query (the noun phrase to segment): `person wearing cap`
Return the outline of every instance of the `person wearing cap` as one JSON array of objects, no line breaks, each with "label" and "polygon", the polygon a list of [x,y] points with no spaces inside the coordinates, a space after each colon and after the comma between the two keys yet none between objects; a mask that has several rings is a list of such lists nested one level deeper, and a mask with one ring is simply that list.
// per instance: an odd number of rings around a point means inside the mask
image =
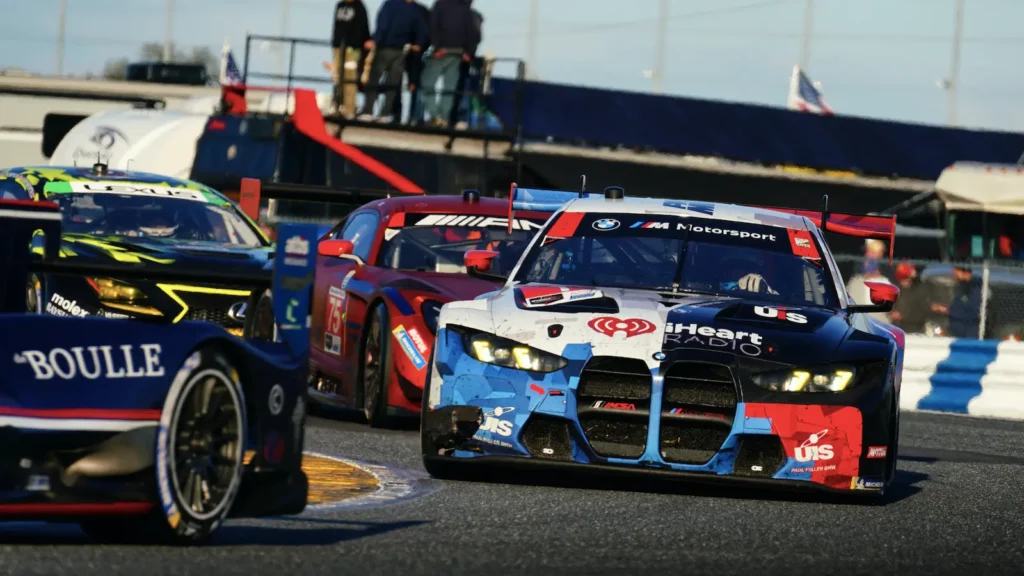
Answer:
[{"label": "person wearing cap", "polygon": [[950,304],[944,309],[948,316],[949,330],[949,335],[956,338],[979,338],[980,323],[983,295],[981,278],[974,276],[972,270],[965,263],[956,263],[953,268],[953,273],[956,283]]},{"label": "person wearing cap", "polygon": [[920,280],[915,266],[908,262],[902,262],[895,268],[894,277],[896,283],[900,289],[900,296],[889,315],[890,321],[908,333],[923,333],[929,317],[934,313],[944,314],[946,307],[935,302],[935,295],[930,285]]}]

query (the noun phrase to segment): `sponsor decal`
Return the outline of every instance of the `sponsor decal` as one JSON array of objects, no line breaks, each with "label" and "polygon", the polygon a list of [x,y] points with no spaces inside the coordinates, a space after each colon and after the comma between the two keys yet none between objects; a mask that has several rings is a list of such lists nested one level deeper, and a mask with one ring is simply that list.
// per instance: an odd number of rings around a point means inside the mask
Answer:
[{"label": "sponsor decal", "polygon": [[745,231],[702,225],[696,225],[689,223],[679,223],[675,226],[677,231],[687,231],[691,232],[736,237],[743,239],[748,238],[758,240],[776,241],[776,236],[773,234]]},{"label": "sponsor decal", "polygon": [[810,232],[788,229],[788,233],[791,249],[793,254],[800,257],[818,260],[820,256],[811,236]]},{"label": "sponsor decal", "polygon": [[609,231],[617,229],[620,225],[620,222],[617,220],[608,218],[604,218],[595,221],[592,225],[593,229],[601,231]]},{"label": "sponsor decal", "polygon": [[416,347],[404,326],[400,325],[393,330],[394,336],[407,356],[418,371],[422,369],[426,366],[426,361],[423,356]]},{"label": "sponsor decal", "polygon": [[594,318],[587,325],[593,330],[607,336],[612,337],[621,332],[628,338],[644,334],[653,333],[656,329],[655,324],[649,320],[638,318],[631,318],[627,319],[606,316]]},{"label": "sponsor decal", "polygon": [[714,216],[714,204],[705,202],[681,201],[665,201],[663,205],[667,207],[680,209],[698,213],[710,216]]},{"label": "sponsor decal", "polygon": [[881,490],[884,486],[884,482],[880,480],[872,480],[860,477],[855,477],[851,480],[850,489],[855,490]]},{"label": "sponsor decal", "polygon": [[660,351],[656,352],[652,355],[653,359],[660,362],[665,360],[667,356],[666,355],[666,354]]},{"label": "sponsor decal", "polygon": [[879,459],[887,457],[887,446],[872,446],[868,448],[867,458],[872,459]]},{"label": "sponsor decal", "polygon": [[284,392],[283,387],[279,384],[275,384],[270,391],[268,399],[268,407],[271,415],[276,416],[280,414],[283,409],[284,403]]},{"label": "sponsor decal", "polygon": [[89,313],[78,305],[76,300],[69,300],[58,293],[54,293],[51,298],[46,307],[46,312],[50,315],[84,317],[89,316]]},{"label": "sponsor decal", "polygon": [[116,312],[113,312],[101,309],[97,311],[97,315],[102,317],[118,319],[127,319],[132,317],[130,315]]},{"label": "sponsor decal", "polygon": [[324,323],[325,327],[324,340],[324,352],[334,355],[340,355],[341,351],[342,333],[345,316],[345,304],[347,296],[346,292],[339,288],[332,286],[329,289]]},{"label": "sponsor decal", "polygon": [[797,461],[803,462],[823,460],[829,460],[833,458],[833,446],[829,444],[818,445],[819,442],[825,438],[829,431],[827,428],[819,432],[810,434],[806,440],[799,446],[795,449],[794,456]]},{"label": "sponsor decal", "polygon": [[501,417],[514,411],[515,407],[497,407],[490,409],[484,411],[484,421],[479,430],[493,433],[505,437],[511,436],[514,424],[510,421],[501,419]]},{"label": "sponsor decal", "polygon": [[49,380],[55,377],[68,381],[77,377],[93,380],[102,377],[109,379],[122,378],[140,378],[161,377],[165,375],[165,370],[160,364],[161,344],[124,344],[116,348],[110,345],[65,348],[55,348],[46,352],[38,350],[26,350],[15,354],[13,359],[16,364],[29,364],[33,371],[37,380]]},{"label": "sponsor decal", "polygon": [[207,198],[201,191],[182,188],[177,188],[168,186],[150,185],[82,182],[68,182],[72,193],[109,194],[146,196],[156,198],[172,198],[203,202],[208,202]]},{"label": "sponsor decal", "polygon": [[636,405],[633,403],[601,401],[595,401],[591,407],[614,410],[625,410],[629,411],[636,410]]},{"label": "sponsor decal", "polygon": [[240,301],[242,302],[237,302],[231,305],[228,310],[228,317],[237,322],[243,322],[245,318],[245,314],[247,310],[247,301]]},{"label": "sponsor decal", "polygon": [[[295,330],[299,328],[298,321],[298,316],[295,314],[300,304],[297,299],[290,299],[286,307],[285,318],[288,322],[280,326],[281,330]],[[307,328],[309,319],[307,315]]]},{"label": "sponsor decal", "polygon": [[687,346],[694,345],[738,351],[749,356],[760,356],[762,352],[763,337],[756,333],[699,325],[695,323],[686,324],[668,322],[663,345]]},{"label": "sponsor decal", "polygon": [[410,328],[408,332],[411,338],[417,349],[421,354],[426,355],[429,349],[426,343],[421,336],[416,328]]},{"label": "sponsor decal", "polygon": [[[429,226],[500,228],[508,229],[509,225],[508,218],[471,215],[444,215],[432,214],[424,217],[415,224],[416,227]],[[523,219],[513,219],[512,230],[539,230],[543,228],[543,224]]]},{"label": "sponsor decal", "polygon": [[310,247],[309,241],[304,237],[300,235],[296,235],[287,239],[285,243],[285,265],[304,267],[307,266]]},{"label": "sponsor decal", "polygon": [[677,407],[670,410],[670,414],[688,416],[694,416],[713,419],[723,421],[727,421],[726,415],[719,413],[703,411],[686,408],[681,408]]},{"label": "sponsor decal", "polygon": [[519,288],[524,298],[526,307],[531,308],[550,306],[567,302],[599,298],[603,296],[602,291],[586,288],[560,287],[527,287]]},{"label": "sponsor decal", "polygon": [[780,307],[754,306],[754,311],[756,315],[766,318],[784,320],[799,324],[807,324],[807,316],[794,311],[799,309]]},{"label": "sponsor decal", "polygon": [[630,226],[631,229],[641,228],[644,229],[661,229],[666,230],[670,229],[670,222],[637,222]]}]

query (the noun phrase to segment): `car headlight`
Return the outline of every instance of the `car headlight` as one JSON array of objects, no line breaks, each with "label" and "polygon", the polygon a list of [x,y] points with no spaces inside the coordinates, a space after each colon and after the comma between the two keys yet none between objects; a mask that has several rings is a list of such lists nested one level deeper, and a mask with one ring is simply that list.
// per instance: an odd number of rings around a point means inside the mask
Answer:
[{"label": "car headlight", "polygon": [[146,295],[138,288],[127,283],[108,278],[88,278],[88,282],[96,291],[101,301],[122,302],[133,302],[137,300],[145,299]]},{"label": "car headlight", "polygon": [[432,334],[436,335],[439,314],[442,304],[439,302],[432,300],[427,300],[422,303],[421,308],[421,314],[427,327]]},{"label": "car headlight", "polygon": [[491,334],[450,326],[448,327],[461,334],[463,338],[464,345],[469,354],[478,361],[503,367],[528,371],[547,373],[563,369],[568,364],[568,360],[559,356],[531,347],[527,345]]},{"label": "car headlight", "polygon": [[759,373],[752,376],[753,382],[760,387],[777,392],[840,392],[850,389],[857,381],[858,371],[856,367],[845,365],[830,365],[813,367],[796,367],[784,370]]}]

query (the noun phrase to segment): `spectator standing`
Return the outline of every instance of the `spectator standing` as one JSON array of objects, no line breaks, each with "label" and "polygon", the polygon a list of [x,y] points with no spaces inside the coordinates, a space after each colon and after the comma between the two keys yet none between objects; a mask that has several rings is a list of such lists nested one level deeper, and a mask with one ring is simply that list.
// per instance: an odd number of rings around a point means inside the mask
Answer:
[{"label": "spectator standing", "polygon": [[[455,100],[453,93],[459,78],[460,68],[464,63],[469,63],[475,55],[481,37],[476,30],[476,19],[471,8],[472,0],[436,0],[430,14],[430,38],[434,47],[432,56],[428,58],[424,69],[421,86],[426,88],[424,104],[425,112],[430,115],[432,124],[439,127],[447,127]],[[436,84],[441,80],[440,96],[438,99]]]},{"label": "spectator standing", "polygon": [[907,262],[902,262],[895,268],[894,278],[900,289],[899,298],[889,316],[892,323],[905,331],[912,334],[924,333],[926,324],[935,313],[944,314],[946,307],[936,303],[937,296],[930,285],[920,280],[915,266]]},{"label": "spectator standing", "polygon": [[394,101],[400,94],[405,60],[407,51],[420,53],[428,38],[428,24],[420,10],[412,0],[386,0],[377,13],[376,29],[373,35],[372,44],[374,53],[366,89],[366,98],[358,119],[367,120],[375,118],[373,111],[381,86],[381,82],[386,75],[388,85],[380,120],[390,123],[393,119]]},{"label": "spectator standing", "polygon": [[[469,59],[464,59],[460,62],[458,82],[454,90],[455,94],[454,103],[448,118],[449,125],[453,126],[457,129],[468,127],[469,122],[459,122],[463,106],[467,105],[471,107],[473,98],[466,92],[473,92],[475,87],[470,87],[471,72],[474,65],[482,68],[480,60],[474,56]],[[482,35],[483,17],[481,13],[476,10],[472,10],[473,20],[473,30],[474,36],[472,40],[473,45],[478,46],[482,43]]]},{"label": "spectator standing", "polygon": [[358,83],[360,63],[362,58],[362,51],[369,48],[371,39],[367,11],[362,0],[341,0],[335,5],[334,22],[331,42],[333,57],[333,73],[335,85],[333,100],[334,111],[338,113],[339,107],[345,117],[350,118],[354,116],[357,92],[359,88]]},{"label": "spectator standing", "polygon": [[982,278],[974,276],[971,269],[962,264],[954,264],[953,272],[956,284],[951,301],[944,311],[948,314],[949,335],[955,338],[979,338],[982,301]]},{"label": "spectator standing", "polygon": [[[431,43],[429,35],[422,45],[420,51],[409,51],[406,57],[405,66],[405,72],[408,86],[409,100],[409,123],[414,126],[419,125],[423,121],[422,101],[420,94],[420,83],[424,65],[423,57]],[[414,2],[424,21],[429,23],[430,10],[422,3]],[[402,103],[400,98],[396,98],[393,105],[393,114],[396,118],[400,118],[402,114]]]}]

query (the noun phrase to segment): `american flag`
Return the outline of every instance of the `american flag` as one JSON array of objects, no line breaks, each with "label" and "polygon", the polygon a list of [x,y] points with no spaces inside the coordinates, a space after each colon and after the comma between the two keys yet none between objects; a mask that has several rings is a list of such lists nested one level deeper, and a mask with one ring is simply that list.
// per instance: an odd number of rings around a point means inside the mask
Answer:
[{"label": "american flag", "polygon": [[235,60],[231,49],[227,41],[225,40],[222,50],[220,69],[220,81],[221,85],[239,85],[245,82]]},{"label": "american flag", "polygon": [[794,66],[792,74],[787,107],[792,110],[797,110],[816,114],[833,115],[833,111],[824,100],[823,96],[799,66]]}]

